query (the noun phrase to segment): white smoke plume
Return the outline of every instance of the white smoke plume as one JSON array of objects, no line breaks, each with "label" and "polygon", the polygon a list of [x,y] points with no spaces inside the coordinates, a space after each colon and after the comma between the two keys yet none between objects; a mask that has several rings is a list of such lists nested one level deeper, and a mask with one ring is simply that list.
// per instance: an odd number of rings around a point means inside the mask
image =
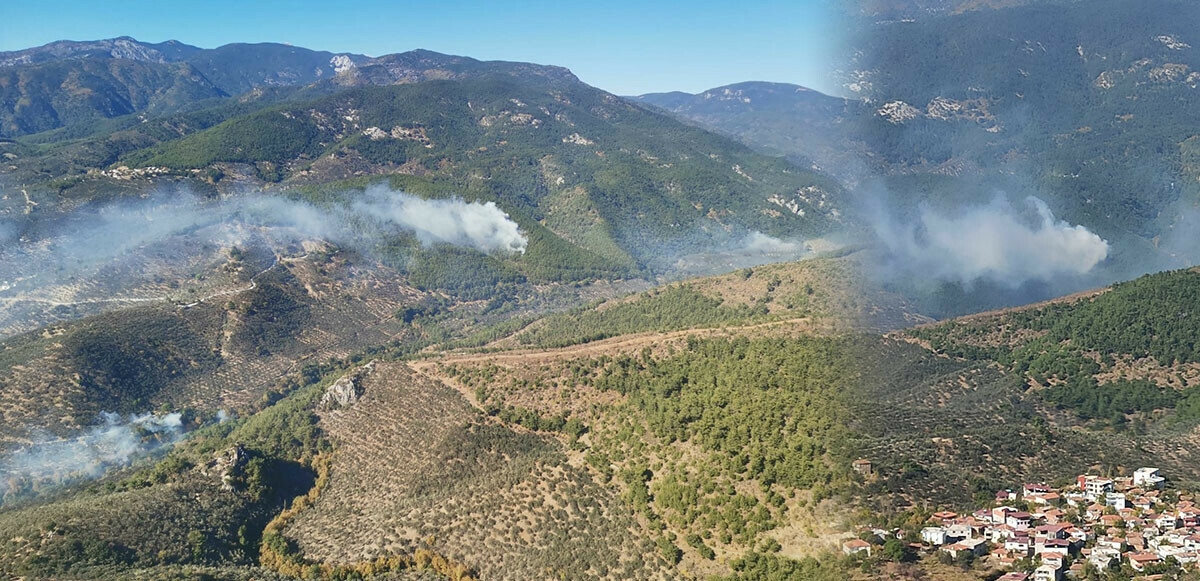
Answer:
[{"label": "white smoke plume", "polygon": [[25,221],[30,238],[16,241],[17,223],[0,218],[0,292],[19,286],[13,293],[29,294],[36,287],[72,282],[78,276],[89,277],[102,270],[112,271],[118,263],[164,251],[175,257],[166,264],[187,262],[182,256],[191,245],[222,241],[226,244],[241,244],[247,233],[242,226],[271,227],[271,236],[285,241],[321,239],[370,253],[385,235],[408,232],[426,246],[442,243],[471,248],[487,253],[523,253],[529,241],[510,217],[493,203],[466,202],[461,199],[426,200],[384,187],[372,187],[345,204],[315,205],[307,202],[265,195],[248,195],[220,201],[207,200],[188,194],[161,195],[85,207],[70,213]]},{"label": "white smoke plume", "polygon": [[0,460],[0,501],[8,494],[100,476],[108,469],[125,466],[134,460],[175,442],[183,435],[181,413],[131,415],[124,417],[115,413],[103,412],[99,423],[72,437],[60,438],[49,436],[35,437],[33,443],[12,452]]},{"label": "white smoke plume", "polygon": [[755,254],[778,255],[795,255],[807,251],[804,241],[788,240],[773,237],[758,231],[754,231],[745,237],[740,246],[746,252]]},{"label": "white smoke plume", "polygon": [[921,207],[916,224],[900,224],[892,217],[882,217],[874,221],[876,235],[889,251],[893,262],[911,274],[968,285],[985,280],[1015,288],[1030,281],[1050,281],[1060,276],[1085,275],[1106,259],[1110,250],[1110,243],[1081,225],[1072,225],[1056,218],[1043,200],[1030,196],[1025,201],[1034,214],[1022,213],[1001,197],[986,205],[970,207],[952,216]]},{"label": "white smoke plume", "polygon": [[226,203],[225,212],[236,215],[236,219],[259,225],[287,228],[304,237],[322,238],[333,242],[352,245],[363,242],[363,226],[370,223],[372,231],[397,230],[413,234],[423,245],[446,244],[475,249],[485,253],[524,253],[529,242],[515,222],[493,202],[467,202],[459,198],[427,200],[382,186],[373,186],[359,195],[347,206],[319,207],[305,202],[275,197],[257,197],[238,203]]},{"label": "white smoke plume", "polygon": [[467,203],[460,199],[427,200],[381,187],[373,187],[351,205],[352,211],[385,220],[415,234],[424,246],[441,243],[473,248],[486,253],[501,252],[524,253],[528,242],[516,223],[493,202],[479,203]]}]

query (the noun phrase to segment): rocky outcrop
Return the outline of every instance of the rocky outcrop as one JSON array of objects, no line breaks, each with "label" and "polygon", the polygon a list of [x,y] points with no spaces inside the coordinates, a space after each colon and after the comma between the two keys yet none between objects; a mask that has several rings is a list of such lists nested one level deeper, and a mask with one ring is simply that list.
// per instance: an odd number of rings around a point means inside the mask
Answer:
[{"label": "rocky outcrop", "polygon": [[1172,83],[1184,80],[1188,75],[1190,69],[1189,65],[1177,63],[1166,63],[1150,70],[1149,77],[1152,82],[1159,83]]},{"label": "rocky outcrop", "polygon": [[363,393],[362,380],[375,369],[375,361],[371,361],[365,365],[349,372],[330,385],[319,401],[319,408],[324,409],[338,409],[352,406],[359,400]]},{"label": "rocky outcrop", "polygon": [[903,101],[894,101],[885,104],[877,110],[877,114],[893,124],[901,124],[905,122],[922,116],[922,112],[915,107]]},{"label": "rocky outcrop", "polygon": [[566,137],[562,138],[562,142],[579,145],[592,145],[595,143],[590,139],[586,138],[578,133],[573,133]]},{"label": "rocky outcrop", "polygon": [[338,74],[345,72],[350,71],[356,67],[354,60],[348,55],[343,54],[339,54],[333,56],[330,60],[330,65],[334,70]]},{"label": "rocky outcrop", "polygon": [[243,470],[249,459],[248,453],[239,442],[219,454],[204,467],[204,474],[214,475],[220,478],[222,489],[230,491],[240,487],[242,483]]},{"label": "rocky outcrop", "polygon": [[1173,35],[1160,35],[1155,37],[1155,40],[1161,43],[1169,49],[1178,51],[1191,48],[1191,45],[1179,39]]}]

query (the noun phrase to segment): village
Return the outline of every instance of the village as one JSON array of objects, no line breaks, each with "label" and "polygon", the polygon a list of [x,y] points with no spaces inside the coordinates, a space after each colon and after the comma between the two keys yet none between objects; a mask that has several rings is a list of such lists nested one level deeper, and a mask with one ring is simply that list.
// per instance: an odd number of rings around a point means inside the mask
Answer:
[{"label": "village", "polygon": [[861,536],[842,544],[844,554],[869,556],[888,538],[903,538],[909,541],[905,549],[950,563],[982,563],[992,570],[1005,571],[996,581],[1060,581],[1064,579],[1082,579],[1122,569],[1139,578],[1161,578],[1154,575],[1179,570],[1197,570],[1200,559],[1200,510],[1193,495],[1166,487],[1167,480],[1157,468],[1146,467],[1122,478],[1080,474],[1071,485],[1058,488],[1036,483],[999,491],[990,506],[966,515],[944,510],[934,513],[918,534],[869,529]]}]

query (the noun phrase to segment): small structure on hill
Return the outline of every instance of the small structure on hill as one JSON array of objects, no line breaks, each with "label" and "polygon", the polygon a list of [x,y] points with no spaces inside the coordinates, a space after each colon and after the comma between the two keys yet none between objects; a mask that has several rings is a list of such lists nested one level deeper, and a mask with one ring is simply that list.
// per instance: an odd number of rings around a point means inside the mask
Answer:
[{"label": "small structure on hill", "polygon": [[852,462],[852,467],[854,471],[864,476],[869,476],[873,475],[873,466],[871,461],[866,459],[858,459]]}]

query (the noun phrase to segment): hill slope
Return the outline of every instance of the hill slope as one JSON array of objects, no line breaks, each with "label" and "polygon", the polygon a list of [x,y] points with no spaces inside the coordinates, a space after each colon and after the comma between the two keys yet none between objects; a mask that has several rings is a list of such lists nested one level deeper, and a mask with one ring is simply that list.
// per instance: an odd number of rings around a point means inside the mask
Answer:
[{"label": "hill slope", "polygon": [[[870,79],[868,95],[879,109],[865,121],[862,137],[870,147],[906,172],[929,172],[953,175],[983,172],[1001,187],[1039,191],[1068,222],[1081,223],[1111,239],[1130,233],[1148,238],[1164,233],[1181,212],[1173,204],[1193,194],[1180,178],[1181,144],[1195,134],[1200,55],[1190,44],[1192,29],[1182,23],[1200,21],[1200,12],[1194,3],[1160,0],[1150,5],[1121,2],[1049,4],[978,12],[917,21],[881,24],[862,36],[863,54],[854,66]],[[987,199],[993,193],[955,181],[926,179],[922,198],[942,198],[942,188],[955,189],[957,198]],[[1007,172],[1019,177],[1005,181],[999,175]]]},{"label": "hill slope", "polygon": [[367,60],[359,55],[340,55],[274,43],[232,44],[213,49],[202,49],[174,41],[152,44],[121,36],[115,39],[83,42],[63,41],[25,50],[0,53],[0,137],[13,137],[138,113],[159,114],[183,109],[204,101],[242,94],[256,88],[309,84]]},{"label": "hill slope", "polygon": [[286,182],[321,182],[363,173],[401,172],[461,184],[461,194],[492,199],[538,220],[567,239],[618,260],[626,253],[645,263],[688,243],[691,238],[721,236],[721,228],[754,229],[775,235],[809,235],[827,233],[839,222],[835,185],[820,177],[752,152],[715,135],[693,129],[579,83],[514,81],[502,74],[482,80],[434,81],[393,87],[355,89],[317,100],[244,116],[129,158],[130,163],[183,170],[204,168],[218,162],[258,164]]},{"label": "hill slope", "polygon": [[814,163],[836,174],[839,168],[838,161],[845,161],[854,149],[846,138],[844,124],[861,113],[862,105],[848,100],[829,96],[801,86],[783,83],[745,82],[711,89],[695,95],[679,92],[639,95],[632,99],[659,107],[693,123],[737,138],[748,145],[793,158],[805,164]]}]

